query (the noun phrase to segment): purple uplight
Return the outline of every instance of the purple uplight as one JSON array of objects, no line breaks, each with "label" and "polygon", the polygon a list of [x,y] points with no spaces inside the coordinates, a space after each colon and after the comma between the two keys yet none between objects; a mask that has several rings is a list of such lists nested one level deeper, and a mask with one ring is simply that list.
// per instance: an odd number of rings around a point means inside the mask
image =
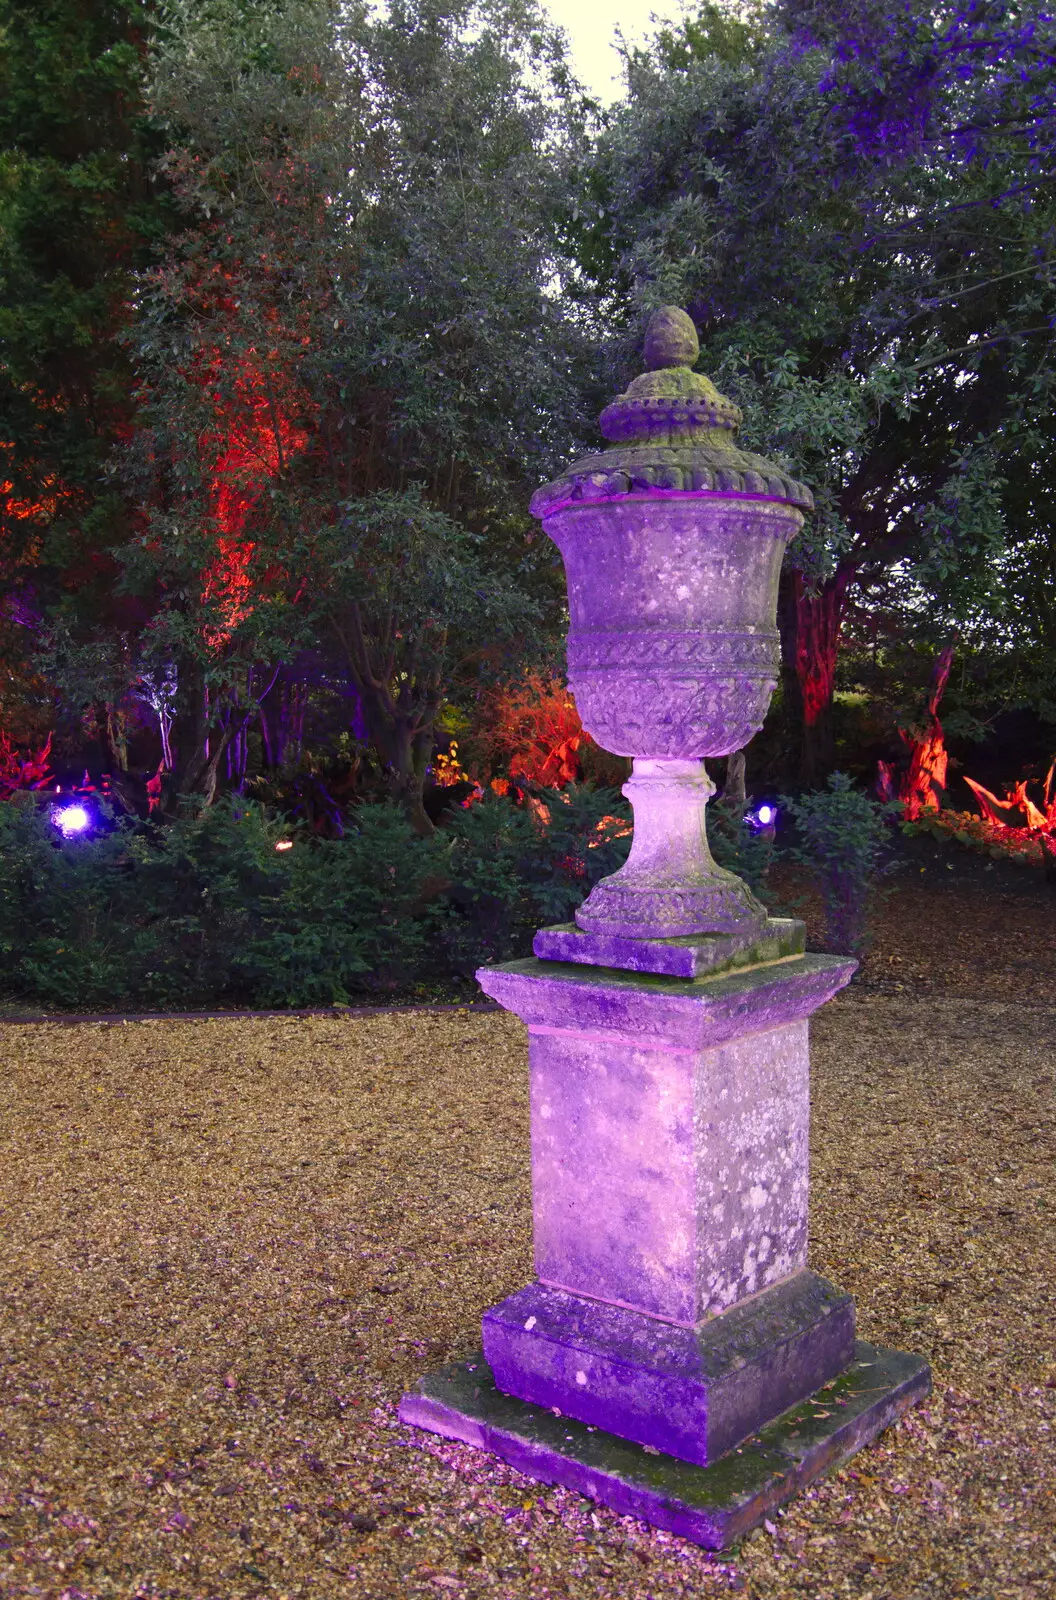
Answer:
[{"label": "purple uplight", "polygon": [[771,802],[765,802],[745,813],[744,821],[748,828],[757,833],[770,833],[775,827],[778,816],[778,807]]},{"label": "purple uplight", "polygon": [[91,815],[83,805],[73,804],[53,809],[51,820],[66,839],[82,833],[91,826]]}]

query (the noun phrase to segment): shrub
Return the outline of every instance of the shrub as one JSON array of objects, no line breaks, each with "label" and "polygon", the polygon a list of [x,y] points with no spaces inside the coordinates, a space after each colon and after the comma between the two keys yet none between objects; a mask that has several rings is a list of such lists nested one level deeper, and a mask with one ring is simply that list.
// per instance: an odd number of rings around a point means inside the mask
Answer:
[{"label": "shrub", "polygon": [[291,826],[257,803],[234,797],[166,824],[109,819],[108,833],[62,841],[39,805],[26,795],[0,805],[0,953],[5,991],[21,1000],[57,1009],[190,1009],[213,1005],[294,1007],[346,1003],[354,996],[470,974],[480,964],[530,952],[533,931],[542,923],[567,920],[598,878],[617,869],[626,856],[628,811],[616,792],[572,788],[544,792],[526,808],[494,795],[453,817],[449,831],[423,840],[393,804],[362,805],[353,812],[345,837],[325,840],[293,832],[293,849],[275,850]]},{"label": "shrub", "polygon": [[576,777],[580,749],[586,737],[571,692],[558,676],[531,669],[518,678],[493,685],[484,692],[462,740],[465,758],[481,781],[500,773],[539,784],[551,784],[562,787]]},{"label": "shrub", "polygon": [[531,944],[528,929],[532,920],[532,904],[524,869],[536,846],[537,825],[530,812],[486,790],[482,799],[467,809],[453,812],[447,822],[450,885],[446,899],[442,937],[448,965],[459,976],[470,976],[478,965],[524,954]]},{"label": "shrub", "polygon": [[598,880],[616,871],[627,859],[631,841],[631,810],[616,790],[571,785],[560,792],[544,791],[540,798],[546,814],[545,826],[539,832],[536,852],[526,865],[535,919],[544,924],[567,922]]},{"label": "shrub", "polygon": [[186,812],[169,825],[152,825],[136,830],[128,844],[134,872],[137,933],[150,949],[151,961],[143,976],[143,1008],[253,1002],[253,944],[264,936],[284,896],[291,873],[291,862],[275,849],[281,828],[259,805],[232,797],[198,813]]},{"label": "shrub", "polygon": [[829,779],[827,789],[794,799],[786,798],[781,801],[796,822],[800,843],[791,850],[792,857],[810,869],[822,893],[826,927],[826,947],[837,954],[861,955],[866,947],[868,919],[875,892],[882,854],[887,840],[886,807],[854,788],[848,775],[836,772]]},{"label": "shrub", "polygon": [[294,838],[294,848],[279,853],[275,844],[291,835],[288,825],[254,804],[232,798],[137,842],[137,864],[144,905],[171,930],[163,961],[154,972],[156,1000],[168,1004],[181,993],[264,1006],[291,1007],[346,1003],[354,993],[397,988],[424,972],[431,946],[429,896],[442,880],[444,857],[439,841],[421,839],[409,826],[400,807],[367,804],[357,809],[343,839]]},{"label": "shrub", "polygon": [[616,791],[571,786],[561,791],[543,790],[527,808],[488,792],[478,804],[454,814],[449,822],[451,886],[445,939],[452,970],[468,976],[479,964],[529,954],[533,934],[539,925],[567,921],[598,879],[616,870],[626,858],[630,840],[622,832],[629,822],[629,808]]},{"label": "shrub", "polygon": [[45,814],[17,799],[0,807],[0,946],[7,992],[47,1007],[71,1009],[158,1009],[226,1004],[301,1006],[345,1003],[354,992],[388,991],[432,970],[437,911],[431,900],[443,883],[446,863],[442,841],[419,839],[395,806],[363,806],[355,814],[355,827],[341,840],[301,839],[286,853],[274,849],[289,827],[254,804],[231,797],[198,815],[185,815],[165,828],[122,821],[100,837],[60,843]]},{"label": "shrub", "polygon": [[17,794],[0,806],[0,946],[5,988],[17,996],[31,997],[44,1005],[71,1009],[120,1007],[135,997],[137,982],[133,897],[129,893],[127,836],[123,828],[61,848],[47,813],[28,795]]},{"label": "shrub", "polygon": [[238,971],[257,1005],[291,1007],[345,1003],[357,992],[390,992],[418,980],[443,975],[442,961],[435,952],[436,894],[446,881],[446,852],[440,838],[423,839],[412,830],[401,807],[379,804],[362,806],[353,812],[345,838],[302,842],[283,857],[288,875],[282,893],[262,909],[262,914],[238,961]]}]

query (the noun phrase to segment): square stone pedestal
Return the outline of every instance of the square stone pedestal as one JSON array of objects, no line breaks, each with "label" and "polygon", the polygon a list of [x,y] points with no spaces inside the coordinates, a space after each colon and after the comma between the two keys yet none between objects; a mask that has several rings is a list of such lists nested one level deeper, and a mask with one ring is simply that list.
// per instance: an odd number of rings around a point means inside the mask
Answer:
[{"label": "square stone pedestal", "polygon": [[[717,1548],[735,1538],[775,1504],[857,1449],[928,1387],[927,1364],[889,1351],[872,1359],[878,1383],[847,1387],[856,1359],[854,1303],[807,1268],[809,1089],[808,1016],[850,979],[853,961],[794,952],[744,970],[691,979],[534,958],[479,972],[483,990],[526,1021],[529,1037],[535,1281],[484,1314],[481,1361],[446,1370],[402,1403],[403,1419],[491,1449],[528,1473],[548,1477]],[[804,1431],[813,1396],[842,1383],[830,1430]],[[735,1464],[744,1457],[756,1463],[747,1478]]]}]

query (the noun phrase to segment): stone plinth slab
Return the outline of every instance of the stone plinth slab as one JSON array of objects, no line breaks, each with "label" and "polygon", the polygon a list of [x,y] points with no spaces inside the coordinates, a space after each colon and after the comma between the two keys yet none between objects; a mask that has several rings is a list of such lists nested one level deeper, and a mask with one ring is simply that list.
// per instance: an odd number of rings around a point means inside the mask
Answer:
[{"label": "stone plinth slab", "polygon": [[423,1379],[418,1393],[403,1396],[400,1420],[490,1452],[531,1478],[558,1484],[712,1550],[726,1549],[779,1507],[825,1473],[842,1464],[931,1390],[930,1370],[923,1358],[858,1342],[853,1364],[820,1394],[785,1413],[744,1444],[708,1467],[696,1466],[500,1392],[483,1355],[450,1366]]},{"label": "stone plinth slab", "polygon": [[604,1034],[606,1040],[630,1039],[672,1051],[709,1049],[736,1037],[808,1017],[849,982],[858,963],[843,957],[809,954],[800,958],[703,982],[526,958],[497,966],[479,968],[475,974],[484,992],[538,1031],[549,1028]]},{"label": "stone plinth slab", "polygon": [[802,955],[805,948],[805,925],[796,919],[770,918],[762,931],[739,935],[694,935],[664,939],[642,939],[611,933],[588,933],[572,923],[541,929],[535,935],[532,948],[536,957],[542,960],[590,965],[690,979],[713,975],[732,969],[759,965]]},{"label": "stone plinth slab", "polygon": [[691,1330],[533,1283],[485,1313],[483,1320],[484,1355],[499,1388],[514,1397],[531,1402],[698,1465],[708,1465],[847,1368],[856,1350],[853,1300],[812,1272],[802,1272]]},{"label": "stone plinth slab", "polygon": [[542,1283],[690,1328],[806,1268],[809,1104],[807,1016],[850,978],[855,963],[830,957],[808,956],[711,981],[695,982],[528,960],[478,972],[483,990],[524,1019],[529,1027],[535,1267]]}]

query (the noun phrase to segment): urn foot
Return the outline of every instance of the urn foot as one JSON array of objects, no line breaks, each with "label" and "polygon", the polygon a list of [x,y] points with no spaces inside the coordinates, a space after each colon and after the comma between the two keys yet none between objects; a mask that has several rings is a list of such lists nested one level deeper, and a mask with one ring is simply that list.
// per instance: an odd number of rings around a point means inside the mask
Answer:
[{"label": "urn foot", "polygon": [[741,879],[714,863],[706,838],[705,807],[715,789],[701,760],[635,759],[632,776],[622,790],[634,807],[634,834],[629,859],[620,871],[600,881],[575,915],[576,924],[585,932],[648,939],[667,938],[700,934],[752,934],[766,927],[767,911]]},{"label": "urn foot", "polygon": [[714,881],[692,887],[674,886],[645,879],[621,881],[619,873],[601,881],[574,916],[578,927],[591,934],[619,933],[630,938],[649,940],[697,934],[743,934],[747,937],[764,930],[768,915],[765,909],[742,881],[716,867]]}]

